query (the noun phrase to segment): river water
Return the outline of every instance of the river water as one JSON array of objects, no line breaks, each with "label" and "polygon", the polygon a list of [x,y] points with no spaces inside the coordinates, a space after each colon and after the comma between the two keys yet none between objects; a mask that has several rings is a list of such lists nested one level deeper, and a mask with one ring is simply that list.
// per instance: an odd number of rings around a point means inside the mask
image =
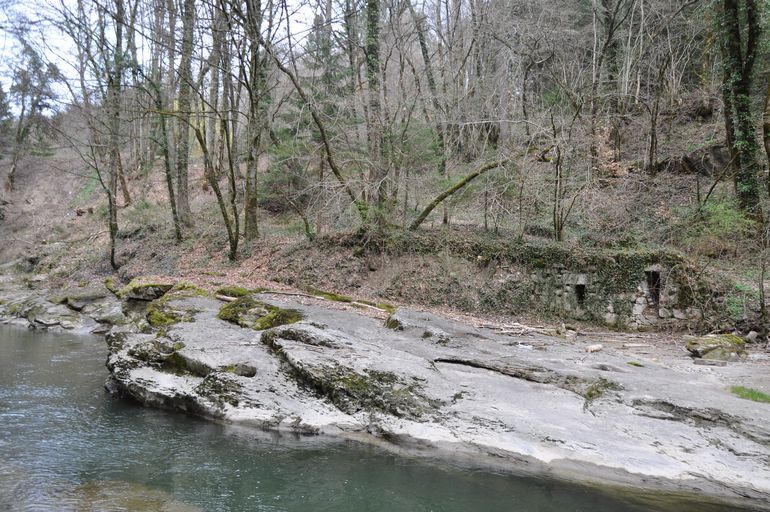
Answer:
[{"label": "river water", "polygon": [[[373,511],[644,512],[660,509],[652,504],[644,506],[579,487],[517,477],[436,461],[399,457],[366,445],[317,437],[278,436],[238,427],[218,424],[175,413],[152,410],[127,401],[113,399],[104,392],[106,348],[103,340],[93,337],[75,337],[0,327],[0,511],[313,511],[356,512]],[[679,504],[674,509],[681,511],[729,510],[723,507]]]}]

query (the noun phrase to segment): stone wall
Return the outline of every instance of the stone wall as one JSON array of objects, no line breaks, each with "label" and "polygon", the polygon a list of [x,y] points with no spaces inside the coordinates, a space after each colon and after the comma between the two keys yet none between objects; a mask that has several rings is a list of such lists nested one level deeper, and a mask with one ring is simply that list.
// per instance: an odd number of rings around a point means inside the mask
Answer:
[{"label": "stone wall", "polygon": [[622,291],[609,289],[598,268],[588,267],[583,272],[558,266],[533,270],[530,277],[535,285],[531,301],[544,307],[549,312],[563,317],[581,320],[599,322],[610,326],[634,329],[643,329],[647,327],[683,324],[699,320],[702,316],[701,310],[693,304],[688,304],[685,295],[680,292],[680,285],[673,276],[670,268],[658,264],[645,267],[643,271],[629,279],[629,283],[636,281],[635,289],[632,284]]}]

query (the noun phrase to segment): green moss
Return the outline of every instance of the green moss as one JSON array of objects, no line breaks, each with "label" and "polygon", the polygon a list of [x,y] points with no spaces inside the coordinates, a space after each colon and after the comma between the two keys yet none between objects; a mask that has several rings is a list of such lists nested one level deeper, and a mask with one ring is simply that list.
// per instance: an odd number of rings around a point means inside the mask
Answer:
[{"label": "green moss", "polygon": [[329,300],[337,302],[350,303],[354,300],[350,297],[310,287],[306,289],[309,294]]},{"label": "green moss", "polygon": [[303,318],[299,311],[291,309],[284,309],[268,306],[269,313],[259,318],[252,326],[255,330],[264,330],[283,325],[293,324],[299,321]]},{"label": "green moss", "polygon": [[219,288],[215,292],[216,295],[220,295],[228,297],[241,298],[253,292],[243,287],[237,286],[224,286]]},{"label": "green moss", "polygon": [[594,401],[604,396],[607,391],[615,391],[623,389],[620,385],[602,377],[600,377],[592,383],[583,391],[582,395],[585,399],[583,409],[587,410]]},{"label": "green moss", "polygon": [[385,324],[384,324],[386,328],[394,330],[400,330],[398,331],[404,330],[404,327],[402,323],[391,315],[385,320]]},{"label": "green moss", "polygon": [[181,321],[183,318],[174,312],[166,311],[160,308],[152,308],[147,310],[146,318],[149,324],[153,327],[163,327],[175,324]]},{"label": "green moss", "polygon": [[630,361],[625,364],[627,364],[631,366],[642,368],[644,367],[644,365],[638,362],[634,361]]},{"label": "green moss", "polygon": [[733,386],[729,389],[732,393],[741,398],[757,402],[764,403],[770,403],[770,395],[755,389],[741,386]]},{"label": "green moss", "polygon": [[204,296],[209,296],[206,291],[188,282],[183,281],[176,284],[167,291],[164,295],[148,304],[145,311],[145,317],[150,326],[155,328],[162,327],[166,327],[181,322],[190,322],[194,320],[194,315],[199,311],[192,308],[175,308],[170,305],[170,301],[193,297]]},{"label": "green moss", "polygon": [[105,278],[104,283],[105,287],[112,293],[114,294],[118,294],[119,290],[118,286],[115,283],[115,282],[114,278],[110,276],[110,277]]},{"label": "green moss", "polygon": [[298,322],[303,318],[299,311],[292,309],[283,309],[257,301],[248,295],[222,306],[218,314],[218,318],[244,327],[248,327],[258,330],[264,330],[282,325],[286,325]]},{"label": "green moss", "polygon": [[221,307],[217,317],[222,320],[241,325],[241,317],[242,317],[262,304],[249,296],[245,296],[226,304]]},{"label": "green moss", "polygon": [[174,284],[149,281],[143,277],[138,277],[133,279],[125,286],[116,292],[117,297],[125,298],[134,295],[141,295],[145,294],[149,296],[154,296],[159,297],[173,288]]},{"label": "green moss", "polygon": [[358,373],[347,368],[338,366],[334,368],[324,368],[323,373],[317,372],[302,376],[307,379],[308,375],[313,385],[326,395],[342,410],[352,414],[362,410],[371,411],[379,411],[399,417],[406,417],[414,419],[420,418],[433,404],[422,396],[418,387],[404,383],[398,376],[390,372],[368,370],[363,373]]},{"label": "green moss", "polygon": [[394,314],[397,308],[393,305],[385,302],[377,302],[366,300],[357,300],[356,302],[367,305],[375,307],[384,311],[390,314]]},{"label": "green moss", "polygon": [[690,340],[686,344],[685,348],[696,357],[701,357],[705,359],[712,359],[727,360],[746,356],[745,341],[739,337],[731,334],[722,334],[717,336],[707,336]]}]

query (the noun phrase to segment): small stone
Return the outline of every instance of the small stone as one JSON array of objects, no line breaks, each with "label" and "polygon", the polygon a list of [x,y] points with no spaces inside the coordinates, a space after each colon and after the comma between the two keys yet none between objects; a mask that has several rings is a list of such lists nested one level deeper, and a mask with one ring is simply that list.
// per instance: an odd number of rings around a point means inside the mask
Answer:
[{"label": "small stone", "polygon": [[683,311],[679,309],[673,309],[673,315],[675,319],[680,320],[686,320],[687,318],[687,314]]},{"label": "small stone", "polygon": [[658,314],[659,318],[664,319],[670,318],[672,316],[670,311],[666,308],[660,308],[658,312]]},{"label": "small stone", "polygon": [[243,363],[239,363],[234,366],[233,373],[236,375],[246,377],[252,377],[256,376],[257,371],[254,366]]},{"label": "small stone", "polygon": [[594,344],[586,347],[585,350],[586,352],[591,353],[597,352],[602,350],[604,345],[600,344]]},{"label": "small stone", "polygon": [[750,343],[754,343],[756,342],[759,335],[757,332],[752,330],[745,336],[745,340]]}]

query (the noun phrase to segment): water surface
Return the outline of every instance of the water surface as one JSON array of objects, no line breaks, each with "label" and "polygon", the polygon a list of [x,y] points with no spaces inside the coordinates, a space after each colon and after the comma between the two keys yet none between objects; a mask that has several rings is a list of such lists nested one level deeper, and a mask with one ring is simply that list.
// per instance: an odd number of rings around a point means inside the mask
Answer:
[{"label": "water surface", "polygon": [[[120,511],[124,510],[185,511],[434,511],[581,512],[648,512],[659,508],[635,504],[580,487],[517,477],[435,461],[399,457],[370,446],[318,437],[278,436],[238,427],[216,424],[188,416],[145,408],[129,401],[111,399],[104,391],[106,348],[101,338],[57,335],[0,327],[0,511]],[[698,505],[678,505],[676,510],[702,512],[708,509]]]}]

